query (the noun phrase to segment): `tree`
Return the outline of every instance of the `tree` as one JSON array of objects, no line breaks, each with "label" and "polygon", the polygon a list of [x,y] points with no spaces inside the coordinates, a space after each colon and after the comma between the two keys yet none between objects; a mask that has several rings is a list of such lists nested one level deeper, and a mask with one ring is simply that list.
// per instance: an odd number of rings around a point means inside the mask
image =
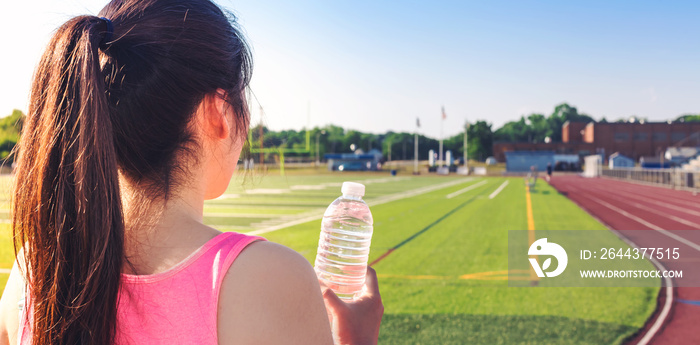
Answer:
[{"label": "tree", "polygon": [[527,121],[529,125],[529,129],[528,142],[544,142],[546,137],[552,137],[554,131],[549,125],[545,116],[541,114],[532,114],[527,117]]},{"label": "tree", "polygon": [[15,160],[11,154],[19,139],[25,116],[22,111],[14,109],[11,115],[10,115],[0,119],[0,157],[4,163],[11,163]]},{"label": "tree", "polygon": [[[493,141],[494,134],[491,129],[492,125],[482,120],[480,120],[475,123],[468,126],[468,158],[482,161],[492,155]],[[455,158],[463,157],[464,151],[464,134],[461,133],[444,140],[444,148],[453,152]]]},{"label": "tree", "polygon": [[678,117],[673,121],[675,122],[700,122],[700,114],[695,115],[691,114],[685,114],[687,115],[682,115]]},{"label": "tree", "polygon": [[494,132],[494,140],[498,141],[519,142],[525,142],[529,141],[530,137],[530,132],[527,124],[524,117],[522,117],[517,121],[512,121],[505,124],[500,128]]},{"label": "tree", "polygon": [[492,156],[493,142],[493,133],[491,127],[492,125],[484,121],[478,121],[468,127],[468,158],[483,161],[490,156]]},{"label": "tree", "polygon": [[348,130],[345,135],[343,139],[343,144],[340,152],[350,152],[351,150],[350,148],[353,143],[356,150],[363,147],[361,146],[362,142],[362,133],[358,131],[354,130]]},{"label": "tree", "polygon": [[567,121],[574,122],[590,122],[594,121],[593,118],[585,114],[579,114],[576,108],[571,106],[566,103],[563,103],[556,106],[553,112],[547,120],[551,131],[552,131],[551,138],[553,142],[559,142],[562,140],[561,133],[563,124]]},{"label": "tree", "polygon": [[327,134],[327,139],[330,146],[326,148],[330,154],[331,153],[345,152],[350,149],[343,146],[344,138],[345,134],[345,130],[341,127],[333,125],[329,125],[324,128]]}]

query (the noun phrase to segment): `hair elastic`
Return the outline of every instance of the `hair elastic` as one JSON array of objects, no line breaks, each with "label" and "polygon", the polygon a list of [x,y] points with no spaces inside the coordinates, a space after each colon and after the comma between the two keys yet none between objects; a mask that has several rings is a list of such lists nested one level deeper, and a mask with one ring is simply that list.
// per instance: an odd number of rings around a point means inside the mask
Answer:
[{"label": "hair elastic", "polygon": [[104,17],[100,17],[101,20],[105,23],[106,29],[102,38],[100,42],[100,47],[105,47],[108,43],[112,41],[113,31],[113,25],[112,21]]}]

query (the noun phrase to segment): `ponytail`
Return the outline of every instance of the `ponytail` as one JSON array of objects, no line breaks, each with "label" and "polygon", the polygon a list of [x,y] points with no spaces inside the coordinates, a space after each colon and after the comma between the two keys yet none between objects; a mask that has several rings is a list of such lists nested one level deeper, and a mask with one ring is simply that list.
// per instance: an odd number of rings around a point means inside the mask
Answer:
[{"label": "ponytail", "polygon": [[190,127],[198,106],[205,97],[222,89],[230,96],[226,99],[237,115],[236,133],[243,137],[250,123],[245,94],[252,66],[249,51],[233,15],[228,15],[209,0],[112,0],[99,13],[115,23],[91,15],[73,18],[57,30],[47,47],[34,77],[29,109],[19,144],[12,214],[15,251],[22,253],[30,303],[27,307],[33,345],[64,344],[112,344],[117,336],[117,309],[122,268],[128,261],[125,257],[125,223],[120,193],[120,179],[128,189],[138,188],[138,197],[127,206],[129,229],[139,229],[142,219],[131,214],[133,210],[145,209],[154,201],[168,201],[191,177],[188,167],[196,163],[199,144]]},{"label": "ponytail", "polygon": [[74,18],[59,28],[49,43],[34,77],[28,114],[19,145],[19,162],[16,175],[12,220],[16,253],[23,249],[30,300],[32,345],[61,344],[111,344],[115,337],[117,306],[124,250],[124,224],[120,195],[113,129],[105,80],[100,65],[100,43],[105,34],[107,22],[97,17],[83,16]]}]

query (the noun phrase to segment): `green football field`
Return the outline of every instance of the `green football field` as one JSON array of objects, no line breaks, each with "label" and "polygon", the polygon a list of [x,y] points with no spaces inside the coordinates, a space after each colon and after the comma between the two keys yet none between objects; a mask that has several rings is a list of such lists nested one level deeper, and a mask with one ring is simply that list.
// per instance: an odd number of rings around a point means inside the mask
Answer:
[{"label": "green football field", "polygon": [[[522,178],[413,176],[408,175],[392,177],[385,173],[334,173],[305,171],[282,176],[273,173],[236,176],[224,196],[205,205],[205,222],[221,230],[254,233],[295,249],[313,263],[315,256],[323,211],[340,193],[342,181],[356,181],[366,184],[366,199],[370,206],[375,220],[370,261],[383,257],[374,267],[378,273],[385,310],[380,337],[380,344],[616,344],[643,326],[655,307],[658,288],[601,288],[508,287],[508,230],[527,230],[526,191]],[[534,230],[605,230],[605,227],[542,181],[531,194]],[[13,255],[9,225],[0,227],[0,268],[11,268]],[[9,194],[9,178],[5,177],[0,182],[4,192],[0,196],[0,219],[8,224]],[[490,196],[507,180],[507,184],[498,195]],[[609,232],[610,241],[626,246]],[[1,274],[2,284],[8,275]]]}]

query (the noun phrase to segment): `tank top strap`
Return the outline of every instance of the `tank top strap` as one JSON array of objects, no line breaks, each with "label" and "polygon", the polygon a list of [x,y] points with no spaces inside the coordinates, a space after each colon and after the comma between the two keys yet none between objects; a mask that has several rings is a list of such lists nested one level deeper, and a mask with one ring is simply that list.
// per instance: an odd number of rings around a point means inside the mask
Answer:
[{"label": "tank top strap", "polygon": [[232,232],[228,233],[225,233],[219,236],[226,236],[224,239],[215,244],[213,250],[208,251],[210,255],[214,255],[213,262],[213,271],[214,296],[216,296],[217,302],[223,280],[230,267],[242,251],[250,244],[256,241],[266,241],[264,237],[246,235],[239,233]]}]

